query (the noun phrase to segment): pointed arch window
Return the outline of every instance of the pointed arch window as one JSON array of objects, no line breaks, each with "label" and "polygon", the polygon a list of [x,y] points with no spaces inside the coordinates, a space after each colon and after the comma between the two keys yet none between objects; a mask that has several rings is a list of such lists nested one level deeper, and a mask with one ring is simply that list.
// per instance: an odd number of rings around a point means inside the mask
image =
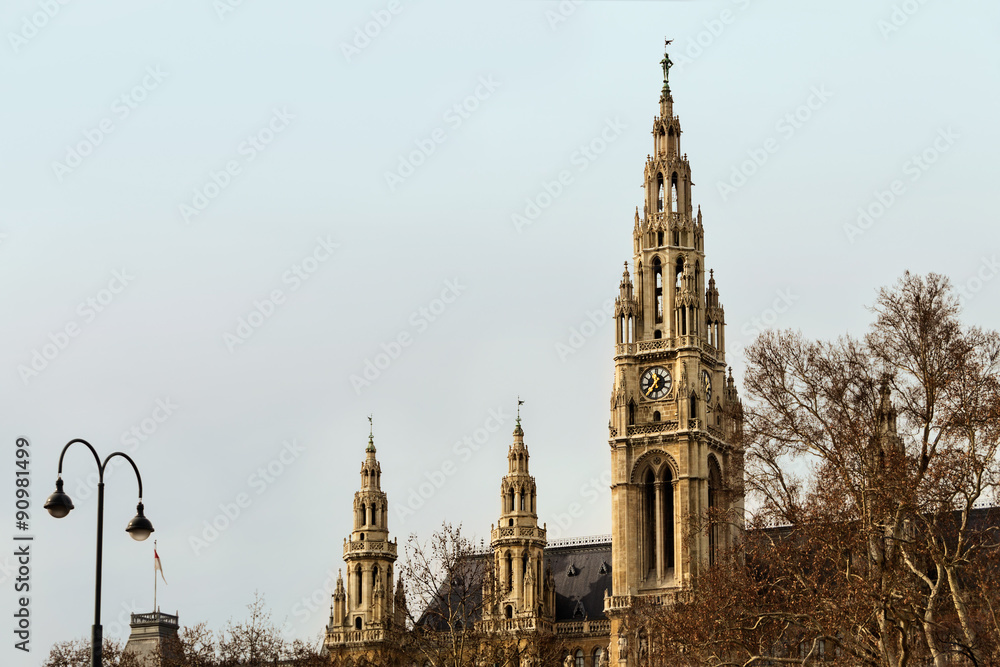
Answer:
[{"label": "pointed arch window", "polygon": [[720,534],[720,528],[718,512],[721,508],[722,479],[720,466],[714,456],[710,456],[708,463],[708,485],[709,531],[708,535],[709,545],[709,564],[715,564],[719,550]]},{"label": "pointed arch window", "polygon": [[670,212],[679,212],[678,189],[678,177],[676,172],[674,172],[671,177],[670,196]]},{"label": "pointed arch window", "polygon": [[667,570],[674,568],[674,540],[675,520],[672,473],[669,466],[665,466],[657,473],[651,468],[647,469],[642,478],[640,499],[639,526],[639,537],[641,560],[641,571],[644,576],[662,580],[667,574]]},{"label": "pointed arch window", "polygon": [[659,257],[654,257],[651,268],[653,281],[654,291],[655,323],[660,323],[663,318],[663,280],[661,263]]},{"label": "pointed arch window", "polygon": [[657,175],[657,188],[658,192],[657,199],[657,211],[662,212],[664,208],[664,179],[662,173]]}]

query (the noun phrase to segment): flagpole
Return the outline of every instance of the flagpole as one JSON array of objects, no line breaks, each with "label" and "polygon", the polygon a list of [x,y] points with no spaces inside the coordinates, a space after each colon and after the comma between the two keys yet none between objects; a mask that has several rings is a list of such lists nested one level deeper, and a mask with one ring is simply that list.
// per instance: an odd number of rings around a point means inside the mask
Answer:
[{"label": "flagpole", "polygon": [[154,540],[154,612],[158,611],[156,603],[157,599],[157,591],[156,568],[156,540]]}]

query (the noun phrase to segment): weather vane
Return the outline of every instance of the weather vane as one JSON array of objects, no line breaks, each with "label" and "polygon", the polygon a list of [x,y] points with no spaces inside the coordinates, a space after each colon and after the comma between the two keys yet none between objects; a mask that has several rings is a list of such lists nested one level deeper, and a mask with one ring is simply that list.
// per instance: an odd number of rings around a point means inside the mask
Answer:
[{"label": "weather vane", "polygon": [[370,436],[373,436],[373,415],[370,414],[368,417],[368,420],[370,424]]},{"label": "weather vane", "polygon": [[518,395],[517,404],[517,423],[520,424],[520,406],[524,404],[524,402]]}]

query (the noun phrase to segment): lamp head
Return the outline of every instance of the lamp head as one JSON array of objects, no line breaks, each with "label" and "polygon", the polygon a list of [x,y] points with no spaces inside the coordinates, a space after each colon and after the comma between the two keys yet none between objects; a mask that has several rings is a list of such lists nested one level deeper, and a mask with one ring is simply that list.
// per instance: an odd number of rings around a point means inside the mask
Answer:
[{"label": "lamp head", "polygon": [[154,530],[151,522],[143,515],[143,503],[140,501],[137,505],[137,514],[129,523],[125,530],[137,541],[145,541]]},{"label": "lamp head", "polygon": [[70,498],[63,490],[63,480],[58,476],[56,484],[56,491],[49,496],[43,507],[55,518],[64,518],[74,507]]}]

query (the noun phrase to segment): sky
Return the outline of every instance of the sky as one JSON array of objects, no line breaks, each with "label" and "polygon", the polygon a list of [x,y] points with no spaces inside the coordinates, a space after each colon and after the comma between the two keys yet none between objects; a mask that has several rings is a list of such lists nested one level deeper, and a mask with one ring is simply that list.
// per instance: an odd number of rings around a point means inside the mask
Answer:
[{"label": "sky", "polygon": [[[500,2],[380,0],[341,3],[247,0],[62,2],[9,0],[0,7],[0,307],[0,428],[5,529],[0,530],[0,663],[37,666],[55,641],[89,636],[93,615],[97,465],[78,443],[66,453],[63,478],[77,509],[58,522],[43,511],[65,443],[83,437],[103,456],[125,451],[138,465],[166,581],[157,591],[160,609],[219,630],[260,593],[286,637],[313,640],[324,630],[372,415],[392,536],[429,535],[446,520],[478,542],[500,515],[499,493],[518,395],[540,513],[553,539],[610,533],[608,414],[613,365],[609,307],[632,249],[631,232],[661,84],[664,37],[673,38],[671,84],[704,220],[706,252],[726,309],[728,358],[740,383],[744,348],[766,327],[794,328],[815,339],[864,334],[876,292],[908,271],[946,273],[963,295],[966,322],[1000,329],[1000,235],[995,220],[1000,5],[990,1],[860,0],[818,4],[789,0]],[[129,613],[153,607],[153,546],[123,533],[138,500],[133,472],[112,463],[106,477],[103,613],[105,635],[125,639]],[[15,649],[16,578],[15,536],[30,536],[30,653]],[[30,507],[25,531],[15,525],[17,449],[27,449]]]}]

